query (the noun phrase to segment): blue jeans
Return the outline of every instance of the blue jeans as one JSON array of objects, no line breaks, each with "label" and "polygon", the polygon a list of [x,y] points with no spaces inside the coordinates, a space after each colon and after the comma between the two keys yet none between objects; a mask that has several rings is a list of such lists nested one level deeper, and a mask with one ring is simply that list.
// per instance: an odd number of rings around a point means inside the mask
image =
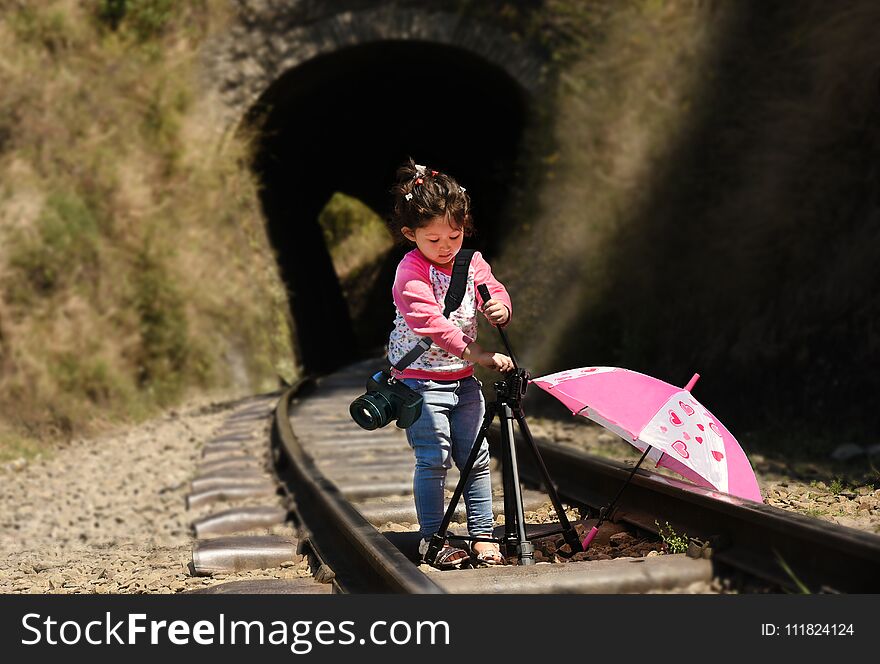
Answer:
[{"label": "blue jeans", "polygon": [[[480,384],[474,376],[456,381],[439,381],[416,379],[403,379],[403,383],[421,394],[423,401],[421,417],[405,431],[416,458],[413,483],[414,500],[422,538],[429,538],[438,530],[444,514],[444,490],[447,471],[454,462],[460,470],[465,464],[483,421],[485,406]],[[489,535],[493,528],[492,495],[490,476],[488,443],[484,438],[474,465],[464,487],[463,495],[466,507],[469,535]]]}]

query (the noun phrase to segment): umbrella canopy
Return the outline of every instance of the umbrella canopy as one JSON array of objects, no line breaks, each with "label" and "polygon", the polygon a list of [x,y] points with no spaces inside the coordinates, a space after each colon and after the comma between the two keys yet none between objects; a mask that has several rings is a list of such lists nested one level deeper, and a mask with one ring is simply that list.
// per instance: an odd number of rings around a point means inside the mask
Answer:
[{"label": "umbrella canopy", "polygon": [[651,447],[648,456],[659,466],[668,468],[696,484],[758,502],[763,501],[750,463],[735,438],[708,409],[697,401],[690,392],[699,376],[695,376],[684,389],[640,373],[616,367],[585,367],[560,372],[533,379],[533,383],[558,399],[575,414],[583,415],[616,433],[642,452]]}]

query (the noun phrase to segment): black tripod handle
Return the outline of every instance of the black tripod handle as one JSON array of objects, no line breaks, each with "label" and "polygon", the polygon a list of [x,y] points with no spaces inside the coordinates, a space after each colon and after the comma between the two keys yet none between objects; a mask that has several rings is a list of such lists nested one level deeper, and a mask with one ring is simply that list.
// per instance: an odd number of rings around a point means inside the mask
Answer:
[{"label": "black tripod handle", "polygon": [[[518,365],[506,335],[502,327],[496,325],[495,327],[499,332],[508,355],[512,361],[515,369],[518,369]],[[492,298],[488,288],[486,284],[478,284],[476,287],[483,301],[484,307],[486,302]]]},{"label": "black tripod handle", "polygon": [[477,290],[479,293],[483,301],[483,306],[491,299],[491,295],[487,286],[485,283],[476,286]]}]

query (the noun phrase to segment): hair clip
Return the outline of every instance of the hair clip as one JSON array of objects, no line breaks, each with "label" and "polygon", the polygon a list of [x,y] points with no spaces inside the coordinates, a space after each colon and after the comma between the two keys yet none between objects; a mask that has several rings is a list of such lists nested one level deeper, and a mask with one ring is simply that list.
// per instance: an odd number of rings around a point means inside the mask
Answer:
[{"label": "hair clip", "polygon": [[433,170],[432,169],[431,174],[432,177],[436,177],[437,176],[439,172],[435,170]]},{"label": "hair clip", "polygon": [[423,179],[420,177],[416,179],[416,184],[419,185],[423,184]]},{"label": "hair clip", "polygon": [[424,175],[426,172],[426,166],[417,164],[415,164],[415,168],[416,170],[420,175]]},{"label": "hair clip", "polygon": [[405,199],[408,201],[412,199],[413,198],[413,194],[412,193],[409,193],[405,194]]},{"label": "hair clip", "polygon": [[460,187],[460,188],[463,193],[467,191],[465,187],[461,186]]}]

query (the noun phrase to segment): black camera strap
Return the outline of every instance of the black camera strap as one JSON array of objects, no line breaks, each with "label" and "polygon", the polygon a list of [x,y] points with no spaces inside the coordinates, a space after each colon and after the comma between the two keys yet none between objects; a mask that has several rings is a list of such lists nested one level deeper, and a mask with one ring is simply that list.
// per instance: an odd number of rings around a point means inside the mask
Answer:
[{"label": "black camera strap", "polygon": [[[451,280],[444,301],[444,310],[443,315],[447,318],[460,306],[465,294],[470,263],[475,250],[471,249],[461,249],[456,256],[452,271]],[[401,372],[431,347],[432,340],[429,336],[425,336],[392,367],[396,370]]]}]

